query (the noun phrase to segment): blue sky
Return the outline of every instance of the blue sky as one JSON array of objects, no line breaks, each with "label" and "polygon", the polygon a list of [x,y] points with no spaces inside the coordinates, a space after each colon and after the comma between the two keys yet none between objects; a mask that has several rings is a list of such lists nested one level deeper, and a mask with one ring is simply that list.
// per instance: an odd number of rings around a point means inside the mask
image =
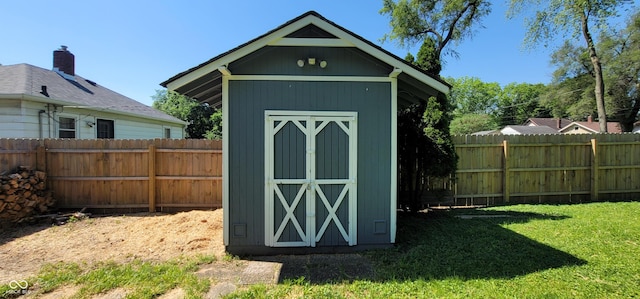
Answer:
[{"label": "blue sky", "polygon": [[[388,17],[379,14],[382,1],[374,0],[343,1],[323,0],[220,1],[208,0],[195,1],[145,0],[73,1],[23,0],[3,2],[0,35],[3,41],[0,47],[0,65],[27,63],[48,69],[52,69],[52,52],[65,44],[75,56],[77,74],[124,95],[149,105],[156,90],[162,88],[159,83],[181,72],[260,35],[309,10],[314,10],[336,23],[402,57],[409,51],[390,40],[381,44],[380,38],[390,31]],[[455,47],[460,58],[446,57],[442,75],[454,77],[473,76],[487,82],[497,82],[503,85],[513,82],[549,83],[552,71],[548,61],[552,49],[538,48],[531,51],[523,50],[524,25],[521,19],[507,20],[505,16],[505,3],[499,1],[493,3],[493,12],[483,20],[483,28],[477,28],[475,37]]]}]

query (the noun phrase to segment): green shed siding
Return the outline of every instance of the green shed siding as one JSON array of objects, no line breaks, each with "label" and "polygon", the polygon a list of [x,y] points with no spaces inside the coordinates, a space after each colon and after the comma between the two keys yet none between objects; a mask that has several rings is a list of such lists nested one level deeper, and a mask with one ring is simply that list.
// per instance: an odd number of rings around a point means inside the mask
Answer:
[{"label": "green shed siding", "polygon": [[[330,111],[358,111],[358,200],[358,245],[389,244],[390,223],[391,139],[391,82],[319,82],[297,81],[256,81],[230,80],[229,85],[228,123],[229,161],[229,222],[231,226],[228,247],[264,246],[265,199],[264,174],[265,110]],[[346,245],[337,229],[331,228],[316,246]],[[296,153],[295,146],[289,154],[294,162],[284,169],[276,169],[276,174],[296,175],[300,170],[295,161],[299,161],[304,153]],[[318,155],[329,160],[346,158],[336,154],[329,145],[317,149]],[[338,163],[328,167],[317,167],[317,174],[341,174],[345,172]],[[335,214],[341,219],[347,219],[348,207],[344,205]],[[335,195],[339,188],[324,186],[326,193]],[[293,139],[288,141],[298,144],[297,140],[304,137],[291,133]],[[304,207],[298,207],[296,214],[304,215]],[[325,215],[319,214],[316,219],[324,219]],[[331,133],[337,129],[329,127]],[[325,138],[319,133],[318,139]],[[292,238],[298,237],[291,233]],[[289,188],[294,189],[300,185]]]},{"label": "green shed siding", "polygon": [[[235,75],[283,75],[326,76],[368,76],[387,77],[393,68],[368,54],[356,48],[342,47],[338,48],[330,47],[279,47],[267,46],[229,65],[229,70]],[[307,58],[316,58],[316,65],[312,66],[308,65]],[[296,62],[301,59],[306,61],[304,67],[299,67]],[[321,60],[327,61],[327,65],[324,69],[319,66]]]}]

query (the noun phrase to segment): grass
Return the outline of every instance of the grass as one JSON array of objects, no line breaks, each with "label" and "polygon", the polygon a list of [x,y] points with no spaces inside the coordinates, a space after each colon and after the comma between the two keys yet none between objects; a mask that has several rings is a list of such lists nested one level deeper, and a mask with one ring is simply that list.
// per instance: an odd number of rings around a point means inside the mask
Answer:
[{"label": "grass", "polygon": [[[231,294],[230,298],[490,298],[640,298],[640,202],[623,202],[570,205],[521,205],[482,209],[431,212],[425,215],[400,215],[397,245],[392,248],[362,253],[374,263],[375,275],[369,279],[356,279],[319,283],[304,277],[291,278],[278,285],[255,285]],[[36,291],[46,292],[70,285],[77,285],[80,289],[74,298],[86,298],[118,288],[127,289],[129,298],[153,298],[177,287],[184,289],[189,298],[200,298],[208,291],[210,281],[195,276],[194,271],[201,265],[213,261],[212,256],[155,263],[137,261],[127,264],[105,263],[91,266],[71,263],[59,263],[44,267],[37,277],[29,279],[29,285],[37,285]],[[0,286],[0,296],[11,290],[8,285]],[[237,257],[229,255],[222,260],[232,263]]]},{"label": "grass", "polygon": [[[421,216],[402,215],[399,219],[398,243],[395,248],[365,253],[375,264],[376,275],[372,279],[316,284],[302,278],[274,286],[258,285],[233,294],[229,298],[269,298],[294,297],[317,298],[585,298],[627,298],[640,297],[640,202],[598,203],[574,205],[520,205],[485,209],[436,212]],[[461,214],[485,217],[466,219],[458,218]]]},{"label": "grass", "polygon": [[[43,267],[37,277],[28,279],[30,286],[36,286],[36,292],[46,293],[62,287],[74,285],[79,287],[79,291],[72,298],[90,298],[94,295],[107,292],[114,289],[122,288],[127,290],[127,298],[153,298],[179,287],[186,291],[187,298],[201,298],[209,289],[209,280],[197,277],[194,273],[200,265],[212,262],[216,258],[209,256],[201,256],[196,258],[172,260],[160,263],[144,262],[137,260],[127,264],[119,264],[112,262],[106,262],[91,266],[69,263],[63,263],[49,264]],[[0,298],[5,294],[11,294],[9,285],[0,286]]]}]

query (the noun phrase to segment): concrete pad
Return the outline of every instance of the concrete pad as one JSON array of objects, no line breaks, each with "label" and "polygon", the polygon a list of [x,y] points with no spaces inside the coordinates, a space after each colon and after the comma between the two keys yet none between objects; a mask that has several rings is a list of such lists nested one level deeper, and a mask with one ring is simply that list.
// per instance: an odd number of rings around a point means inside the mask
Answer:
[{"label": "concrete pad", "polygon": [[237,287],[233,283],[227,282],[223,282],[215,285],[211,287],[209,291],[205,296],[206,299],[215,299],[220,298],[233,292],[236,291]]},{"label": "concrete pad", "polygon": [[252,284],[276,284],[278,281],[279,274],[281,267],[280,263],[260,261],[250,261],[246,268],[242,272],[240,276],[240,283],[245,285]]}]

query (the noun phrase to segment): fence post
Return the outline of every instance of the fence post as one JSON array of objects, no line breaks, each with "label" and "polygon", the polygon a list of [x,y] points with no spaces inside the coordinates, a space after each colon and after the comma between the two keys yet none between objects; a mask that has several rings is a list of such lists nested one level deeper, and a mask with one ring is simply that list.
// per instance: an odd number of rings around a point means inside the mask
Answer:
[{"label": "fence post", "polygon": [[148,192],[149,212],[156,212],[156,193],[155,195],[156,187],[156,172],[155,168],[156,152],[155,145],[151,144],[148,148],[149,153],[148,154],[148,174],[149,178],[148,183]]},{"label": "fence post", "polygon": [[503,175],[503,198],[506,204],[510,201],[509,179],[510,175],[509,170],[509,147],[508,142],[507,140],[503,140],[503,170],[504,168]]},{"label": "fence post", "polygon": [[596,138],[591,139],[591,150],[592,154],[591,165],[591,201],[598,201],[599,196],[598,175],[599,166],[598,151],[598,146]]}]

